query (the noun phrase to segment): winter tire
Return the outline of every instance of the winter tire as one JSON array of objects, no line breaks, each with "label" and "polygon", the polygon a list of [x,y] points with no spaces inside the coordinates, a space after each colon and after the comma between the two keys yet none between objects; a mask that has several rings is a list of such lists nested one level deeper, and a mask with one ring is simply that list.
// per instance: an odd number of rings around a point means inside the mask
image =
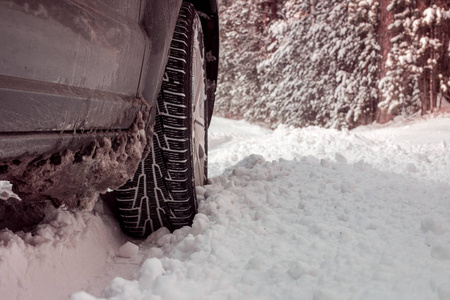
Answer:
[{"label": "winter tire", "polygon": [[128,234],[135,237],[144,237],[161,227],[166,227],[171,231],[191,224],[197,210],[197,202],[195,190],[195,186],[201,186],[206,182],[207,172],[207,115],[206,79],[203,48],[203,37],[200,20],[194,8],[191,4],[184,3],[181,8],[172,41],[168,60],[163,81],[157,103],[157,114],[154,130],[153,145],[149,155],[141,162],[133,178],[115,192],[119,220],[124,231]]}]

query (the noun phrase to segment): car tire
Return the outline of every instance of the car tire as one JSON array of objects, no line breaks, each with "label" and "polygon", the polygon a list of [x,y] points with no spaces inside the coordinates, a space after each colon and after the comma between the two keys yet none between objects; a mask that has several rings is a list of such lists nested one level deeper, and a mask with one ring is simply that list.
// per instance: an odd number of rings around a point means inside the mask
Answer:
[{"label": "car tire", "polygon": [[200,186],[206,183],[207,175],[207,115],[206,76],[203,45],[203,36],[200,20],[192,4],[183,3],[175,28],[161,89],[157,101],[157,114],[155,123],[152,148],[148,156],[140,162],[134,177],[119,189],[114,192],[119,221],[124,232],[131,236],[143,238],[161,227],[166,227],[172,231],[181,227],[191,225],[194,217],[197,212],[197,201],[195,186]]}]

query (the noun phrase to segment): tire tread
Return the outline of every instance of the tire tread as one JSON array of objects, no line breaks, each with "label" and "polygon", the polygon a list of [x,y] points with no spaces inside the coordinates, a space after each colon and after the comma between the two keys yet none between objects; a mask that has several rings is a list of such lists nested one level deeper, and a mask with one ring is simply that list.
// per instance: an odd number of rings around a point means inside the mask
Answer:
[{"label": "tire tread", "polygon": [[169,57],[161,90],[157,100],[157,114],[154,128],[153,145],[149,155],[141,161],[135,176],[115,192],[119,217],[123,230],[128,234],[135,237],[144,237],[161,227],[167,227],[170,231],[191,224],[197,209],[192,163],[190,134],[192,123],[191,117],[190,80],[191,48],[194,19],[198,17],[192,5],[183,2],[169,51]]}]

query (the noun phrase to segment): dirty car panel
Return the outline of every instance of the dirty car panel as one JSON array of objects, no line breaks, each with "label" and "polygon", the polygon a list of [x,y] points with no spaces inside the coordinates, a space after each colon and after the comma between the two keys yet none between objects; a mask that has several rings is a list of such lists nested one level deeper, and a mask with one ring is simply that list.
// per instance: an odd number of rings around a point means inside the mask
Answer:
[{"label": "dirty car panel", "polygon": [[90,208],[96,193],[120,186],[133,174],[137,164],[148,151],[147,141],[151,135],[154,115],[154,102],[162,79],[168,51],[181,0],[157,1],[45,0],[24,0],[0,1],[0,70],[0,180],[8,180],[12,182],[17,193],[29,201],[51,200],[58,205],[63,203],[70,207]]}]

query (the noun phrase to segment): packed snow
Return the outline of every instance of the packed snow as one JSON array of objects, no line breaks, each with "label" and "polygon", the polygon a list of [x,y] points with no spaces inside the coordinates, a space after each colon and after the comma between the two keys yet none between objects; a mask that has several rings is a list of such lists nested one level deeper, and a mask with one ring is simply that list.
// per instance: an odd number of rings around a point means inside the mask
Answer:
[{"label": "packed snow", "polygon": [[[32,233],[0,231],[0,299],[63,299],[82,300],[105,299],[123,300],[128,299],[358,299],[450,299],[450,114],[438,117],[416,120],[397,120],[387,125],[370,125],[346,132],[314,127],[297,129],[281,125],[274,131],[240,121],[214,118],[210,128],[209,143],[210,184],[196,190],[200,200],[199,211],[192,226],[171,233],[163,227],[145,240],[130,240],[121,233],[108,200],[99,201],[93,213],[47,208],[46,220]],[[11,195],[11,187],[6,183],[0,183],[0,197],[4,199]]]}]

